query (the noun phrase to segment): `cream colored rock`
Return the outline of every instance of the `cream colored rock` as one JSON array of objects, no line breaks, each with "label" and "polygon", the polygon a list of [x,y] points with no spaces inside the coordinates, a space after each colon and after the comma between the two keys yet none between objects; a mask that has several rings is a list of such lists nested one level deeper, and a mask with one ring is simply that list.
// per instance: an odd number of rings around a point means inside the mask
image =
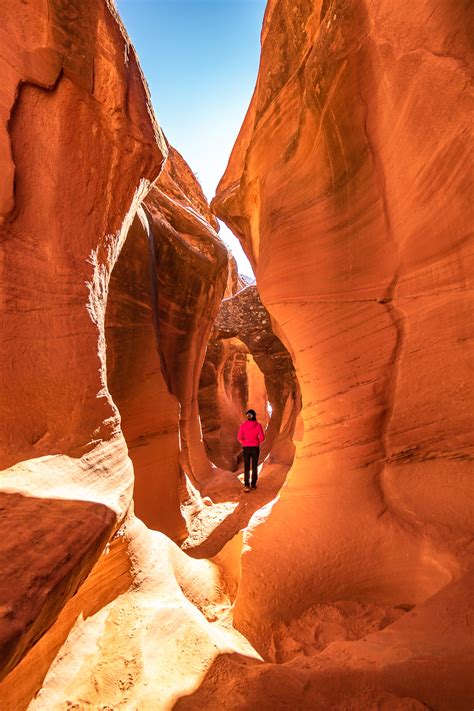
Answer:
[{"label": "cream colored rock", "polygon": [[[229,601],[222,584],[218,566],[208,561],[191,560],[161,533],[148,531],[135,517],[129,517],[78,593],[65,607],[56,623],[0,687],[1,708],[61,709],[68,705],[154,709],[170,709],[179,698],[195,691],[219,654],[243,654],[257,661],[259,657],[242,636],[224,623]],[[39,683],[43,687],[34,699]]]}]

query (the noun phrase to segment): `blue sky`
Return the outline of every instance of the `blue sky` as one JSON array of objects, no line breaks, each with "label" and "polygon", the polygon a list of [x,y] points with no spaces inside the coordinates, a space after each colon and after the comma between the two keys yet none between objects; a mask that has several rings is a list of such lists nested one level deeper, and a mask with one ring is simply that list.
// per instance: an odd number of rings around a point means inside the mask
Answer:
[{"label": "blue sky", "polygon": [[[116,0],[117,7],[138,54],[142,68],[150,87],[154,108],[159,122],[171,143],[179,150],[197,176],[207,197],[211,199],[224,170],[250,101],[257,75],[260,49],[260,33],[266,0]],[[251,270],[238,242],[223,225],[219,234],[229,244],[239,264],[241,273],[252,274]]]}]

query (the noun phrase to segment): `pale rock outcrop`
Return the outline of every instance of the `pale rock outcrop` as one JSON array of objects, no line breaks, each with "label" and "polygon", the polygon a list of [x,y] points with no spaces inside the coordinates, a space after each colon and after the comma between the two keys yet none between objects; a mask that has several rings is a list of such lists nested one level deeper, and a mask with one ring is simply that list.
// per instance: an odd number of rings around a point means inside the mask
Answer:
[{"label": "pale rock outcrop", "polygon": [[233,654],[257,661],[259,656],[242,636],[226,622],[230,603],[218,566],[214,562],[192,560],[162,533],[148,530],[136,517],[129,516],[75,596],[67,603],[53,626],[0,686],[0,708],[5,709],[60,709],[66,707],[170,709],[178,699],[194,692],[217,657],[222,654]]},{"label": "pale rock outcrop", "polygon": [[[343,657],[364,677],[369,667],[356,658],[385,660],[372,678],[438,708],[449,708],[447,688],[454,689],[451,708],[461,708],[468,698],[465,663],[472,649],[471,626],[463,625],[462,576],[470,560],[472,481],[472,408],[468,406],[472,382],[472,265],[472,119],[471,48],[472,8],[466,3],[415,2],[410,5],[352,0],[269,0],[264,21],[260,70],[253,99],[212,207],[240,238],[254,268],[260,297],[276,324],[277,332],[293,356],[302,393],[304,436],[280,498],[248,530],[235,612],[236,623],[261,653],[268,653],[275,622],[290,622],[315,605],[348,601],[384,605],[417,605],[417,609],[384,631],[371,635],[368,654],[363,642],[334,645],[324,654],[337,664]],[[459,604],[443,614],[443,602],[453,593]],[[403,650],[402,663],[390,649],[395,639]],[[407,678],[410,663],[415,665],[417,678]],[[443,625],[453,625],[447,641]],[[428,692],[422,676],[431,679]]]}]

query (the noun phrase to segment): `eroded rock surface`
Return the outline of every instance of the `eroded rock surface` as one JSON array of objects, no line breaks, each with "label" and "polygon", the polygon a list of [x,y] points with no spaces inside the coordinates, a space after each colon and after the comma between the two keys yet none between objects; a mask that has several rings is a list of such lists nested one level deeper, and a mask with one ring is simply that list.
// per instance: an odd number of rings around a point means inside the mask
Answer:
[{"label": "eroded rock surface", "polygon": [[[104,323],[109,277],[138,205],[159,173],[168,150],[155,121],[134,51],[110,3],[76,0],[66,3],[51,0],[47,2],[1,2],[0,72],[2,76],[0,146],[2,169],[0,193],[1,237],[0,466],[2,470],[2,491],[43,498],[42,520],[54,522],[57,498],[68,500],[72,509],[107,507],[108,511],[85,537],[79,523],[68,531],[68,555],[75,565],[61,565],[64,552],[49,550],[51,540],[43,534],[37,542],[34,524],[24,530],[28,517],[20,517],[20,531],[12,530],[26,548],[29,536],[39,562],[48,559],[51,563],[40,573],[41,589],[35,589],[35,609],[20,599],[33,571],[20,566],[8,583],[12,599],[1,611],[8,639],[2,637],[9,650],[7,662],[14,663],[54,620],[59,608],[88,573],[108,536],[130,505],[133,473],[120,427],[118,413],[107,390]],[[10,544],[5,540],[2,554],[9,557]]]},{"label": "eroded rock surface", "polygon": [[[472,222],[472,128],[471,51],[468,35],[473,20],[470,5],[416,2],[410,6],[343,0],[328,2],[270,0],[262,29],[262,60],[254,95],[213,207],[239,237],[254,267],[260,296],[292,355],[302,391],[304,436],[279,501],[248,531],[235,613],[238,626],[262,653],[268,652],[274,621],[296,619],[312,605],[347,600],[386,605],[418,605],[463,573],[468,562],[472,523],[468,513],[472,492],[472,409],[467,405],[471,389],[472,329],[472,243],[468,238]],[[443,597],[442,592],[416,629],[420,642],[426,634],[424,661],[417,662],[429,675],[453,654],[438,623]],[[451,682],[445,673],[433,676],[429,695],[420,679],[405,684],[405,694],[425,699],[430,706],[447,708],[446,688]],[[470,626],[461,627],[463,607],[451,608],[461,656],[472,643]],[[396,664],[385,645],[391,635],[382,632],[372,636],[388,668]],[[465,670],[455,670],[456,706],[466,699]],[[401,646],[415,619],[412,612],[395,625]],[[339,653],[331,647],[325,654],[335,659]]]},{"label": "eroded rock surface", "polygon": [[[2,74],[0,155],[5,166],[0,191],[2,218],[2,380],[0,389],[3,545],[0,634],[4,664],[0,706],[10,709],[79,707],[275,709],[464,709],[472,700],[472,581],[468,546],[472,536],[468,388],[468,218],[471,188],[467,172],[468,100],[468,4],[415,3],[409,10],[396,4],[270,0],[264,23],[262,65],[255,95],[215,206],[242,238],[256,270],[259,292],[278,336],[293,358],[302,389],[304,435],[296,428],[297,458],[286,487],[277,497],[281,470],[255,493],[264,508],[237,498],[238,479],[224,472],[212,479],[199,433],[197,386],[206,343],[227,280],[227,256],[215,233],[215,224],[188,168],[175,152],[134,223],[137,210],[169,151],[154,122],[134,53],[109,2],[33,2],[2,2]],[[124,431],[142,480],[141,507],[161,502],[171,536],[181,527],[174,491],[168,512],[162,500],[164,483],[177,476],[176,421],[179,400],[183,451],[179,463],[198,486],[232,505],[229,518],[209,517],[194,555],[218,554],[218,563],[191,560],[161,533],[148,531],[131,513],[132,469],[108,384],[122,402]],[[143,280],[147,240],[156,293]],[[156,455],[164,476],[158,487],[148,478]],[[267,662],[232,627],[232,609],[237,623]],[[106,358],[105,310],[109,298],[108,346]],[[116,261],[128,232],[133,241]],[[143,433],[135,420],[143,412]],[[155,397],[163,409],[152,412]]]},{"label": "eroded rock surface", "polygon": [[108,383],[121,415],[121,423],[135,471],[134,502],[136,514],[150,527],[162,531],[176,540],[183,540],[187,534],[179,506],[178,483],[182,469],[197,483],[209,476],[210,469],[200,436],[197,403],[197,385],[209,331],[223,295],[227,277],[227,252],[214,229],[217,225],[193,173],[178,152],[169,146],[169,155],[164,169],[134,221],[112,276],[106,319]]},{"label": "eroded rock surface", "polygon": [[160,530],[176,540],[186,538],[186,529],[179,510],[178,483],[180,474],[179,451],[179,401],[170,393],[162,373],[156,318],[156,270],[153,261],[154,250],[147,217],[142,208],[139,208],[111,277],[106,315],[107,371],[108,386],[114,401],[120,412],[122,428],[134,470],[134,511],[149,528]]},{"label": "eroded rock surface", "polygon": [[146,199],[145,208],[153,241],[156,282],[156,325],[163,375],[170,391],[180,403],[179,427],[180,431],[180,460],[182,468],[198,488],[211,476],[211,469],[204,447],[201,434],[198,399],[199,379],[209,336],[227,284],[228,268],[228,252],[216,233],[217,222],[211,214],[203,193],[192,172],[178,152],[171,148],[170,157],[159,180]]},{"label": "eroded rock surface", "polygon": [[[272,451],[273,459],[291,463],[294,452],[292,438],[300,405],[298,384],[290,355],[280,340],[273,332],[270,316],[261,302],[256,286],[247,286],[223,301],[214,325],[201,378],[200,397],[200,406],[204,438],[210,459],[217,465],[233,471],[242,464],[241,447],[237,439],[238,427],[247,408],[252,407],[263,426],[267,425],[265,441],[261,448],[261,461]],[[271,407],[271,417],[267,411],[267,401]]]}]

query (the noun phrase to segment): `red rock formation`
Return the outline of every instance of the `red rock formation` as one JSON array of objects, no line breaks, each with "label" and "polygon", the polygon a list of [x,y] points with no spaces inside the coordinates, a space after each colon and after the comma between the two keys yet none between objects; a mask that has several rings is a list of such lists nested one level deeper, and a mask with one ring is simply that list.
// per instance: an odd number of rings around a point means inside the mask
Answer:
[{"label": "red rock formation", "polygon": [[[2,675],[7,671],[54,620],[62,606],[89,572],[111,532],[130,504],[133,473],[119,426],[119,416],[106,387],[104,318],[109,276],[138,204],[159,172],[168,151],[154,120],[135,54],[116,15],[107,2],[0,2],[1,32],[0,72],[2,77],[0,152],[3,169],[0,192],[2,277],[1,302],[0,468],[16,466],[2,472],[2,489],[16,505],[16,556],[21,548],[24,563],[11,566],[11,539],[2,539],[8,601],[2,590]],[[10,498],[15,492],[38,498],[39,523],[26,513],[35,500]]]},{"label": "red rock formation", "polygon": [[[2,239],[2,358],[0,458],[6,515],[19,522],[19,551],[34,552],[31,565],[6,563],[1,612],[2,675],[6,673],[44,632],[87,575],[105,543],[130,506],[133,476],[117,408],[106,388],[109,382],[122,409],[124,429],[137,472],[137,508],[148,522],[177,538],[186,534],[178,505],[178,404],[179,400],[183,467],[198,479],[209,466],[198,433],[197,384],[208,334],[227,280],[227,253],[207,219],[217,226],[192,172],[176,152],[168,148],[156,124],[135,54],[112,5],[107,2],[50,2],[0,3],[3,20],[1,54],[2,84],[0,151],[6,165],[0,191]],[[129,238],[112,280],[108,318],[108,372],[106,360],[105,318],[110,276],[132,224]],[[169,151],[170,159],[139,220],[133,217],[157,176]],[[20,496],[40,498],[38,526],[26,524],[34,500]],[[7,542],[1,555],[9,557],[13,549]],[[63,524],[50,531],[56,519],[66,516]],[[150,266],[156,278],[150,282]]]},{"label": "red rock formation", "polygon": [[109,439],[116,426],[116,412],[105,389],[105,377],[103,322],[108,277],[139,201],[146,193],[148,181],[156,178],[167,151],[153,119],[133,50],[106,2],[76,2],[63,6],[60,2],[38,3],[2,2],[3,33],[2,56],[4,126],[2,154],[11,153],[2,185],[2,291],[3,314],[1,414],[0,466],[9,466],[20,460],[52,453],[80,453],[101,439]]},{"label": "red rock formation", "polygon": [[[0,687],[1,708],[100,707],[234,709],[289,707],[306,709],[465,709],[472,697],[471,564],[468,545],[472,537],[467,356],[468,220],[471,186],[464,161],[468,129],[467,6],[416,2],[409,8],[355,0],[271,0],[265,19],[261,73],[254,98],[215,206],[241,236],[255,265],[260,293],[278,336],[292,354],[302,388],[304,434],[285,490],[254,515],[246,532],[231,539],[219,558],[232,596],[227,596],[219,568],[209,561],[192,561],[161,533],[147,531],[130,513],[132,470],[108,382],[123,406],[123,426],[144,485],[148,484],[150,462],[170,434],[170,460],[159,459],[164,477],[150,494],[152,515],[177,470],[176,403],[181,402],[182,466],[198,484],[210,475],[198,427],[197,386],[207,338],[227,281],[227,258],[190,171],[175,153],[130,233],[137,206],[159,172],[167,149],[155,126],[134,55],[108,1],[0,2],[3,24],[0,154],[6,166],[1,185],[2,235],[1,424],[2,507],[0,626],[3,674],[12,669]],[[157,294],[143,280],[145,236],[151,234]],[[237,624],[272,663],[264,662],[228,624],[233,608]],[[237,531],[244,507],[233,500],[223,529]],[[175,493],[171,511],[161,513],[171,531],[180,526]],[[110,294],[108,366],[105,357],[105,308]],[[153,413],[149,398],[159,398],[165,412]],[[151,435],[143,451],[137,446],[141,434]],[[212,549],[217,551],[220,525],[213,532]],[[145,486],[136,500],[145,512]],[[143,412],[143,433],[137,427],[137,411]],[[127,233],[132,240],[117,261]],[[101,550],[119,524],[114,540]]]},{"label": "red rock formation", "polygon": [[136,514],[149,526],[178,539],[186,538],[186,529],[179,509],[178,484],[181,463],[187,474],[197,481],[206,477],[209,467],[200,436],[193,436],[199,429],[198,411],[195,407],[197,380],[213,318],[219,306],[227,277],[227,253],[209,220],[217,226],[195,177],[179,153],[170,147],[169,157],[161,176],[145,201],[144,208],[135,219],[113,273],[107,311],[108,379],[110,390],[120,412],[122,427],[135,471],[134,501]]},{"label": "red rock formation", "polygon": [[228,254],[215,229],[218,225],[211,213],[201,189],[192,172],[178,152],[171,148],[170,157],[158,182],[148,196],[145,205],[155,250],[157,335],[164,378],[171,392],[180,403],[179,425],[180,429],[181,466],[197,487],[211,475],[211,469],[203,444],[199,416],[198,397],[199,379],[211,330],[227,284]]},{"label": "red rock formation", "polygon": [[[210,459],[218,466],[235,471],[238,465],[242,465],[241,448],[236,435],[244,412],[250,407],[256,410],[259,421],[266,427],[266,439],[260,450],[262,462],[272,450],[273,461],[284,461],[291,464],[294,453],[292,441],[296,418],[300,408],[299,389],[290,355],[273,331],[269,315],[260,300],[255,286],[248,286],[223,301],[215,323],[201,378],[200,407],[205,442]],[[271,406],[271,417],[267,411],[267,401]]]},{"label": "red rock formation", "polygon": [[122,428],[134,470],[134,511],[151,528],[160,530],[176,540],[186,538],[186,529],[179,510],[178,481],[180,475],[179,454],[179,402],[169,391],[162,374],[156,320],[156,278],[155,269],[151,262],[153,250],[147,217],[141,207],[130,229],[126,241],[112,273],[106,312],[107,374],[109,390],[120,412]]},{"label": "red rock formation", "polygon": [[239,273],[237,264],[235,259],[229,251],[228,256],[228,277],[226,289],[224,294],[224,298],[230,297],[247,286],[246,280]]},{"label": "red rock formation", "polygon": [[[468,30],[473,17],[467,3],[414,2],[410,5],[342,0],[328,2],[271,0],[265,14],[260,72],[254,96],[214,204],[215,211],[238,234],[254,268],[260,294],[294,360],[302,390],[304,435],[286,486],[274,506],[247,537],[236,609],[237,625],[262,652],[268,651],[275,621],[291,621],[313,605],[344,600],[387,605],[419,605],[418,620],[408,614],[393,632],[379,632],[372,645],[342,646],[362,678],[369,667],[355,656],[387,659],[383,680],[398,694],[414,695],[434,707],[447,708],[446,688],[455,683],[457,704],[464,703],[462,669],[449,661],[453,652],[437,622],[451,587],[422,607],[423,602],[464,570],[473,518],[469,518],[472,412],[468,405],[470,340],[469,298],[473,183],[469,147],[472,124]],[[431,689],[426,693],[420,677],[400,683],[389,644],[407,645],[402,655],[407,669],[416,657],[414,638],[424,651],[419,673],[430,675]],[[468,630],[458,623],[465,610],[449,607],[461,655],[466,650]]]}]

